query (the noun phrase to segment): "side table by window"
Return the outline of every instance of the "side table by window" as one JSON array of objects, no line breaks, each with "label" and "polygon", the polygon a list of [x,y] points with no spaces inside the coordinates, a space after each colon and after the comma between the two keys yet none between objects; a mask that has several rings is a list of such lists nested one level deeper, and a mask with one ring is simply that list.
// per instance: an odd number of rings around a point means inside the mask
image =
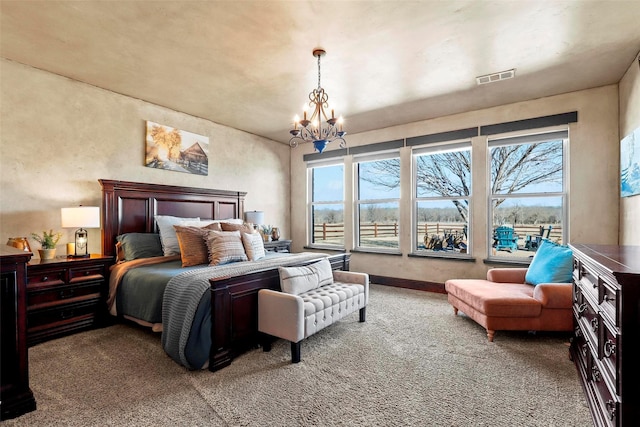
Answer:
[{"label": "side table by window", "polygon": [[264,245],[265,251],[274,252],[291,252],[291,240],[282,240],[265,242]]}]

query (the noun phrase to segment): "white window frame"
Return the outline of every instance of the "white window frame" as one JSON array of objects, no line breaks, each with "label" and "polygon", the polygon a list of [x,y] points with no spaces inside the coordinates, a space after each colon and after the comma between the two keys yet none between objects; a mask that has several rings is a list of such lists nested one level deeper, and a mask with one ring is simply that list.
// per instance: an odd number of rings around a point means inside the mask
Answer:
[{"label": "white window frame", "polygon": [[[469,151],[472,161],[472,143],[470,139],[465,139],[461,140],[448,141],[421,146],[413,147],[411,154],[412,174],[412,218],[411,225],[412,229],[411,233],[412,239],[412,253],[424,256],[429,256],[453,258],[467,258],[472,256],[472,244],[471,240],[473,223],[472,218],[473,194],[473,161],[471,164],[471,172],[470,193],[468,196],[448,197],[438,196],[428,197],[418,197],[417,184],[417,171],[418,173],[417,160],[418,157],[426,154],[435,154],[447,152],[464,151]],[[452,251],[439,251],[419,250],[418,229],[418,205],[420,202],[461,200],[462,199],[468,199],[467,242],[467,252],[463,254]]]},{"label": "white window frame", "polygon": [[[565,125],[557,127],[540,129],[532,129],[525,132],[521,132],[489,136],[487,140],[487,165],[486,169],[487,175],[487,249],[488,259],[498,261],[510,260],[515,261],[527,261],[525,257],[508,256],[493,254],[493,214],[492,201],[496,198],[512,199],[525,198],[537,198],[560,197],[562,201],[562,243],[567,245],[569,233],[568,213],[569,185],[568,187],[569,176],[568,166],[569,162],[569,127]],[[505,146],[519,144],[528,144],[554,141],[562,139],[562,190],[558,192],[532,193],[492,194],[491,176],[492,164],[491,148],[499,146]]]},{"label": "white window frame", "polygon": [[[354,155],[352,159],[353,171],[353,217],[354,241],[353,243],[355,250],[363,252],[371,252],[397,254],[401,253],[401,229],[402,227],[400,215],[402,197],[402,182],[400,182],[399,194],[397,198],[375,199],[360,199],[359,182],[359,163],[383,160],[397,158],[400,162],[400,167],[402,170],[402,162],[399,148],[392,150],[358,155]],[[381,248],[369,246],[360,246],[360,204],[373,204],[375,203],[397,203],[398,207],[398,248]]]},{"label": "white window frame", "polygon": [[[345,195],[347,182],[346,181],[346,165],[343,157],[324,160],[307,162],[307,246],[328,249],[335,249],[342,250],[345,248],[347,236],[343,228],[344,240],[342,245],[313,242],[314,233],[313,210],[314,206],[331,205],[342,205],[343,215],[343,223],[347,222],[346,213],[346,204]],[[321,201],[317,202],[313,201],[313,168],[337,166],[343,165],[343,189],[342,200],[328,201]]]}]

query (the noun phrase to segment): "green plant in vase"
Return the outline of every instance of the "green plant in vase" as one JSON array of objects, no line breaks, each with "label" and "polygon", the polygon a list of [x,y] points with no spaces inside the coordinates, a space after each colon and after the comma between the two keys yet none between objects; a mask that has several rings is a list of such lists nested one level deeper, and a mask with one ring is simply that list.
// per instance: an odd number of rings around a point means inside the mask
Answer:
[{"label": "green plant in vase", "polygon": [[272,226],[270,225],[261,225],[261,229],[264,242],[268,242],[272,232]]},{"label": "green plant in vase", "polygon": [[63,234],[59,232],[54,233],[52,229],[49,232],[45,231],[40,235],[36,233],[31,233],[31,237],[41,245],[42,249],[39,251],[41,259],[50,259],[55,257],[55,252],[56,246]]}]

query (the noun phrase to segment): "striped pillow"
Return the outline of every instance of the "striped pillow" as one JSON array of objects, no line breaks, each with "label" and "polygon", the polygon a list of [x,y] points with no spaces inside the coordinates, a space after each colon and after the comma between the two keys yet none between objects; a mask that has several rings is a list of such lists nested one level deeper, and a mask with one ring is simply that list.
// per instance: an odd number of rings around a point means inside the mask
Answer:
[{"label": "striped pillow", "polygon": [[209,265],[213,266],[236,262],[244,261],[248,261],[242,242],[239,231],[225,232],[209,231],[205,237],[209,253]]},{"label": "striped pillow", "polygon": [[219,224],[214,223],[203,227],[174,225],[180,249],[182,263],[182,267],[205,264],[209,263],[208,248],[204,238],[210,230],[220,230]]},{"label": "striped pillow", "polygon": [[264,247],[263,238],[259,233],[242,233],[242,240],[247,256],[250,261],[254,261],[265,257],[265,251]]}]

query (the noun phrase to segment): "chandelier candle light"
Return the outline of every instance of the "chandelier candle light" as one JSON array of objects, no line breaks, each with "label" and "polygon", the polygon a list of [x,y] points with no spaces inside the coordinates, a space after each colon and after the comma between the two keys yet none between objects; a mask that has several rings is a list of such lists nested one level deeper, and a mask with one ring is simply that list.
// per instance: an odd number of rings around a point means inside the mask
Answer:
[{"label": "chandelier candle light", "polygon": [[343,117],[335,118],[334,110],[332,107],[330,119],[325,110],[329,110],[328,98],[327,94],[321,86],[321,78],[320,65],[321,57],[326,54],[325,50],[320,48],[313,49],[313,56],[317,57],[318,69],[318,86],[309,95],[309,101],[308,105],[312,110],[311,116],[308,120],[307,115],[306,104],[302,121],[297,115],[294,119],[294,128],[289,132],[292,136],[288,144],[293,148],[297,147],[300,142],[313,142],[315,148],[320,154],[325,149],[326,145],[334,141],[338,141],[342,149],[346,146],[346,142],[343,137],[346,133],[343,129]]}]

